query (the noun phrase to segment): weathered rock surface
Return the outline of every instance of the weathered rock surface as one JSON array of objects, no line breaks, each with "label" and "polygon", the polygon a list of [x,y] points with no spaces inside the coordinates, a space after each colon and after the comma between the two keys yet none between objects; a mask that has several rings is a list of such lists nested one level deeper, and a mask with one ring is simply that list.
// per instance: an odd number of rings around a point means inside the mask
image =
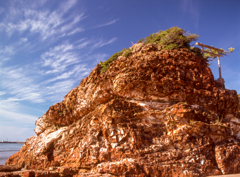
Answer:
[{"label": "weathered rock surface", "polygon": [[7,160],[6,165],[19,165],[26,170],[26,176],[41,176],[39,170],[47,176],[55,175],[66,176],[160,176],[201,176],[240,173],[240,121],[237,92],[233,90],[228,90],[221,87],[215,81],[212,73],[205,60],[199,57],[185,49],[178,49],[161,51],[153,44],[146,45],[140,43],[133,46],[131,55],[127,57],[121,56],[110,64],[109,68],[106,72],[100,73],[100,64],[93,70],[89,76],[81,81],[80,85],[69,92],[62,102],[51,106],[47,112],[36,121],[36,136],[30,137],[20,151],[12,156]]},{"label": "weathered rock surface", "polygon": [[0,172],[8,172],[21,170],[22,167],[19,165],[0,165]]}]

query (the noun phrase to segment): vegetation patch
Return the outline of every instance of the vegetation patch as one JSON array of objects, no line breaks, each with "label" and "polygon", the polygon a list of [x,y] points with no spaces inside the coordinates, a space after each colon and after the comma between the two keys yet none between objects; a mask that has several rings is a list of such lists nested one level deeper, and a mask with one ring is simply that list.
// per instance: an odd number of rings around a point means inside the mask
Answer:
[{"label": "vegetation patch", "polygon": [[[230,47],[228,50],[228,51],[221,48],[219,48],[223,51],[219,51],[212,49],[206,48],[204,51],[210,52],[214,54],[220,54],[224,56],[229,54],[233,52],[235,49],[235,48]],[[213,61],[217,56],[215,55],[213,55],[209,53],[204,53],[203,56],[203,58],[207,60],[207,62]],[[211,58],[213,59],[210,59]]]},{"label": "vegetation patch", "polygon": [[225,126],[222,122],[223,118],[222,116],[220,120],[219,116],[217,116],[217,119],[215,121],[216,124],[220,126]]},{"label": "vegetation patch", "polygon": [[[216,58],[216,55],[206,54],[205,52],[203,56],[201,49],[197,47],[192,46],[189,44],[193,41],[196,41],[198,37],[201,37],[199,35],[193,34],[188,33],[182,29],[178,27],[173,27],[163,31],[159,31],[150,35],[147,37],[143,38],[137,42],[143,42],[146,44],[152,43],[157,45],[160,46],[161,50],[171,50],[179,48],[186,48],[190,51],[201,57],[203,57],[207,62],[209,66],[209,58]],[[124,48],[123,50],[114,54],[108,59],[104,62],[100,62],[101,69],[101,73],[107,70],[109,66],[109,64],[122,55],[126,57],[128,57],[131,53],[131,49],[128,49]],[[230,53],[235,49],[233,48],[229,48],[229,51],[227,51],[223,50],[222,55],[225,55]],[[208,48],[204,50],[215,53],[218,52]]]},{"label": "vegetation patch", "polygon": [[[147,37],[144,38],[137,42],[145,42],[145,44],[152,43],[154,43],[161,46],[162,50],[170,50],[178,48],[186,48],[190,51],[194,53],[198,56],[203,57],[209,65],[209,62],[215,59],[217,55],[214,55],[207,53],[202,54],[201,48],[190,46],[191,41],[196,41],[198,37],[201,37],[199,35],[193,34],[188,33],[182,29],[178,27],[173,27],[171,28],[164,31],[159,30],[161,31],[152,34]],[[230,54],[235,50],[232,47],[227,50],[221,50],[223,51],[218,54],[225,55]],[[207,48],[204,51],[210,52],[214,54],[217,54],[218,52],[219,51]],[[209,59],[212,58],[212,60]]]},{"label": "vegetation patch", "polygon": [[108,70],[109,66],[109,64],[119,57],[119,56],[124,55],[122,56],[128,57],[131,53],[131,49],[128,49],[124,48],[124,49],[119,52],[118,52],[114,54],[108,59],[104,62],[100,63],[101,68],[102,67],[100,71],[101,73],[107,70]]},{"label": "vegetation patch", "polygon": [[197,39],[199,36],[200,35],[192,34],[188,34],[182,29],[178,27],[173,27],[164,31],[159,30],[161,31],[152,34],[147,37],[144,38],[137,42],[145,42],[145,44],[154,43],[161,46],[163,51],[164,50],[166,49],[171,50],[177,48],[186,48],[190,49],[190,42],[197,40]]}]

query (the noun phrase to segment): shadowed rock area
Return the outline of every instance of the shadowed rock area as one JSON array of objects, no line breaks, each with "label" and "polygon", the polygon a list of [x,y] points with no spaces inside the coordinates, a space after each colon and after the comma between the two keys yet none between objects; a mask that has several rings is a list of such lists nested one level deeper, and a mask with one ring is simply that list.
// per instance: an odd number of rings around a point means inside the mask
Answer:
[{"label": "shadowed rock area", "polygon": [[158,45],[141,42],[132,46],[127,56],[123,54],[109,64],[109,68],[104,72],[100,73],[101,67],[99,63],[92,71],[89,76],[82,80],[79,86],[70,91],[65,97],[63,101],[50,107],[48,111],[36,121],[36,136],[30,137],[19,151],[8,159],[4,168],[9,166],[20,165],[23,171],[17,172],[0,172],[0,176],[8,175],[31,176],[95,176],[157,176],[161,177],[174,176],[203,176],[240,173],[240,120],[237,91],[233,90],[228,90],[217,86],[212,73],[205,60],[191,52],[186,48],[181,48],[170,50],[161,50]]}]

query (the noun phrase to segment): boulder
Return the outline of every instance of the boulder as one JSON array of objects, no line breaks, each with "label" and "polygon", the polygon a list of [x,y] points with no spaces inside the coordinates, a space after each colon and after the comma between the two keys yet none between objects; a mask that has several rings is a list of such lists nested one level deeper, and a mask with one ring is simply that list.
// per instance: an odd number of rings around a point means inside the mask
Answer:
[{"label": "boulder", "polygon": [[23,146],[20,151],[13,155],[7,160],[6,165],[15,165],[20,164],[22,169],[34,171],[35,177],[39,170],[43,173],[70,176],[150,176],[201,176],[240,173],[239,125],[240,119],[238,105],[238,98],[236,90],[228,90],[217,85],[212,73],[205,60],[184,48],[162,51],[157,45],[140,43],[132,46],[130,56],[120,56],[110,64],[108,70],[101,73],[101,66],[97,65],[87,77],[81,81],[80,85],[69,92],[61,103],[57,103],[49,108],[47,112],[36,121],[36,136],[30,137]]}]

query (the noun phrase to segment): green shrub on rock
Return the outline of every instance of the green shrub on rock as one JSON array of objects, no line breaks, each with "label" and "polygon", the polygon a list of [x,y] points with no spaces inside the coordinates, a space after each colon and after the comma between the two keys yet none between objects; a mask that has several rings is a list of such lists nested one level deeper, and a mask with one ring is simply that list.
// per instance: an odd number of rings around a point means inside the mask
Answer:
[{"label": "green shrub on rock", "polygon": [[126,49],[125,47],[123,50],[114,54],[108,59],[104,62],[100,63],[101,68],[102,67],[100,72],[102,73],[103,72],[107,70],[108,70],[109,64],[113,61],[119,57],[117,56],[121,56]]},{"label": "green shrub on rock", "polygon": [[151,43],[155,43],[158,45],[162,46],[162,50],[167,49],[171,50],[177,48],[186,48],[190,49],[190,42],[197,40],[197,39],[199,36],[200,35],[192,34],[188,34],[182,29],[178,27],[173,27],[164,31],[160,31],[156,33],[154,33],[145,38],[140,40],[139,42],[145,42],[146,44]]},{"label": "green shrub on rock", "polygon": [[[146,44],[152,43],[161,47],[158,47],[162,50],[171,50],[179,48],[185,48],[199,56],[204,58],[209,66],[209,62],[210,62],[209,58],[217,58],[215,57],[217,56],[206,53],[205,52],[203,56],[201,49],[197,47],[191,47],[190,44],[192,41],[196,41],[199,36],[200,35],[185,33],[187,32],[178,27],[173,27],[164,31],[160,31],[156,33],[154,33],[138,41],[138,43],[143,42]],[[126,57],[128,57],[131,53],[131,49],[128,49],[124,48],[123,50],[114,54],[108,59],[104,62],[100,62],[101,69],[101,73],[107,70],[109,66],[109,64],[120,56],[122,55]],[[222,55],[226,55],[233,52],[234,48],[229,48],[229,51],[227,51],[223,50]],[[205,51],[216,53],[218,51],[215,51],[211,49],[205,49]]]},{"label": "green shrub on rock", "polygon": [[[162,50],[171,50],[177,48],[188,48],[190,51],[190,42],[191,42],[198,39],[196,38],[200,36],[195,34],[190,34],[186,35],[186,32],[182,29],[178,27],[173,27],[164,31],[160,31],[152,34],[147,37],[144,38],[137,42],[145,42],[145,44],[154,43],[161,46]],[[108,70],[109,64],[120,56],[123,55],[123,56],[128,57],[131,53],[131,49],[126,49],[125,47],[123,50],[114,54],[108,59],[104,62],[100,63],[101,69],[101,73],[107,70]]]},{"label": "green shrub on rock", "polygon": [[[215,57],[205,53],[204,56],[203,57],[201,49],[195,47],[191,47],[190,44],[192,41],[196,41],[199,36],[200,35],[185,33],[187,32],[178,27],[173,27],[163,31],[159,30],[161,31],[152,34],[147,37],[143,38],[137,42],[143,42],[146,44],[144,45],[151,43],[157,45],[162,50],[171,50],[179,48],[186,48],[190,51],[201,57],[205,58],[209,66],[209,61],[212,61],[207,58],[212,58],[214,59]],[[107,70],[108,70],[109,64],[122,55],[126,57],[127,57],[131,54],[131,50],[129,47],[128,49],[124,48],[123,50],[114,54],[108,59],[104,62],[100,62],[101,69],[101,73]],[[229,51],[225,51],[221,53],[221,54],[225,55],[232,52],[235,48],[229,48]],[[216,52],[217,51],[213,51],[213,53]],[[207,48],[206,51],[208,50]]]},{"label": "green shrub on rock", "polygon": [[131,54],[131,50],[133,49],[127,48],[129,49],[124,48],[124,49],[119,52],[118,52],[114,54],[108,59],[104,62],[100,63],[101,68],[102,67],[100,71],[101,73],[107,70],[108,70],[109,64],[119,57],[119,56],[123,55],[123,56],[127,57]]}]

